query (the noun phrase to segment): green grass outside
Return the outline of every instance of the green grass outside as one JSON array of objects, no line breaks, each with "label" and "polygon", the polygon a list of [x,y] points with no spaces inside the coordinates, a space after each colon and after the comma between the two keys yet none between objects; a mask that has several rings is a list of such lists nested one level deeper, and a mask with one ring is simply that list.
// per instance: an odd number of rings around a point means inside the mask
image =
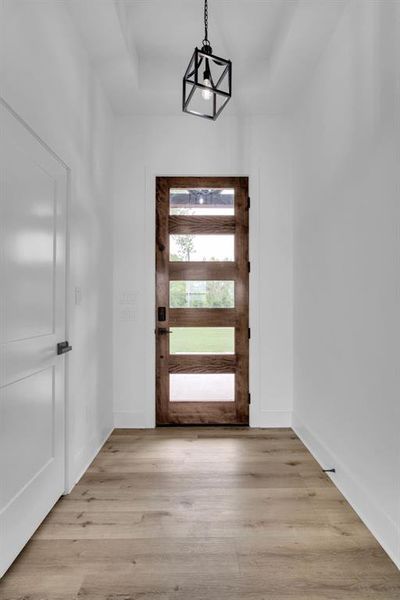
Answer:
[{"label": "green grass outside", "polygon": [[234,353],[234,328],[224,327],[215,328],[197,327],[188,327],[186,328],[171,328],[170,341],[170,353]]}]

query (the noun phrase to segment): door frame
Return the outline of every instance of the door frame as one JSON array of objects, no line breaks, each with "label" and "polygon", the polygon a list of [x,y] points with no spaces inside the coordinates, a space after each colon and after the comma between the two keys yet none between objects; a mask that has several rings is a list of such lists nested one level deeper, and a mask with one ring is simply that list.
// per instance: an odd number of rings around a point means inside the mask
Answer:
[{"label": "door frame", "polygon": [[[231,425],[249,425],[249,341],[250,337],[249,318],[249,177],[220,177],[210,176],[194,177],[180,176],[176,177],[156,177],[156,237],[155,252],[156,274],[156,306],[166,306],[166,323],[156,321],[156,425],[186,424]],[[161,327],[179,326],[182,317],[194,327],[197,322],[205,326],[234,326],[236,331],[234,355],[217,364],[210,364],[205,355],[194,357],[181,357],[187,363],[184,372],[199,373],[235,373],[235,402],[188,402],[170,403],[168,387],[169,373],[181,372],[178,358],[169,354],[169,337],[158,333]],[[192,263],[193,278],[204,277],[208,279],[235,279],[235,307],[231,309],[182,309],[174,309],[169,306],[169,281],[187,277],[177,268],[182,263],[171,263],[168,254],[170,231],[183,232],[209,233],[217,227],[216,233],[234,233],[235,247],[235,259],[233,263],[219,262]],[[235,189],[235,214],[228,217],[216,216],[214,222],[212,216],[187,217],[170,216],[169,205],[169,190],[176,187],[217,188],[227,187]],[[218,362],[218,355],[213,359]]]},{"label": "door frame", "polygon": [[[145,278],[145,286],[142,291],[143,295],[144,334],[144,369],[145,389],[144,393],[145,407],[143,411],[133,413],[128,422],[133,427],[154,429],[156,421],[156,384],[155,371],[156,349],[154,332],[155,326],[155,288],[156,276],[154,256],[154,252],[156,237],[155,216],[156,198],[156,177],[177,177],[175,169],[168,171],[162,166],[148,164],[143,171],[143,193],[145,200],[143,269],[150,275]],[[259,265],[258,246],[260,237],[259,226],[259,194],[261,171],[257,168],[248,172],[232,171],[218,172],[212,167],[199,171],[181,169],[178,176],[197,177],[202,177],[206,171],[209,176],[222,177],[235,177],[239,176],[248,177],[249,185],[249,195],[251,199],[251,208],[249,214],[250,229],[249,240],[249,256],[251,264],[251,271],[249,275],[249,291],[250,295],[249,314],[249,323],[252,332],[249,347],[249,390],[251,394],[251,403],[249,407],[249,427],[257,427],[262,419],[260,397],[260,366],[259,350],[261,343],[259,332],[260,313],[259,284]],[[117,412],[116,417],[118,423],[119,416]],[[125,427],[127,422],[124,416]]]},{"label": "door frame", "polygon": [[[65,212],[65,280],[64,284],[65,294],[64,302],[65,310],[65,339],[69,339],[70,335],[70,233],[71,182],[72,173],[71,169],[62,159],[12,107],[0,94],[0,104],[57,162],[65,169],[66,175]],[[64,367],[64,494],[69,494],[76,482],[71,471],[72,457],[71,432],[72,428],[71,423],[71,411],[69,389],[69,379],[70,375],[69,362],[69,353],[62,358],[65,362]]]}]

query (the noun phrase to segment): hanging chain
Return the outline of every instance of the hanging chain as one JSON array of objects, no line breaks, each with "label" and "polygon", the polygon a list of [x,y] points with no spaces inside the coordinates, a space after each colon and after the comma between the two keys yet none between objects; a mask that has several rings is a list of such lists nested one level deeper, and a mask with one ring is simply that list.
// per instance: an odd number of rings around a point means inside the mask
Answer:
[{"label": "hanging chain", "polygon": [[210,45],[208,38],[208,0],[205,0],[204,5],[204,20],[205,36],[203,42],[204,45]]}]

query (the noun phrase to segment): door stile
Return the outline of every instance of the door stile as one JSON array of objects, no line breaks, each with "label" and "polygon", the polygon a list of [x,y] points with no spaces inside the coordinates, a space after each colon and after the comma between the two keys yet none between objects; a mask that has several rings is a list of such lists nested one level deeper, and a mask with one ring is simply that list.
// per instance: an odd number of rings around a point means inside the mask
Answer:
[{"label": "door stile", "polygon": [[248,312],[249,308],[249,296],[248,285],[249,273],[248,266],[249,262],[248,249],[248,183],[246,178],[241,178],[237,188],[236,203],[235,254],[237,269],[237,273],[235,289],[236,294],[235,303],[237,314],[237,322],[235,342],[235,350],[237,362],[236,375],[236,411],[238,423],[248,423],[248,406],[249,374],[248,362],[249,354],[249,340],[248,336],[249,326]]},{"label": "door stile", "polygon": [[[168,198],[169,186],[164,178],[157,178],[156,187],[156,292],[157,296],[156,313],[156,407],[157,421],[160,425],[168,423],[169,372],[168,358],[169,354],[169,333],[160,334],[160,329],[169,330],[169,248],[168,215],[169,211]],[[165,321],[160,321],[158,307],[165,307]]]}]

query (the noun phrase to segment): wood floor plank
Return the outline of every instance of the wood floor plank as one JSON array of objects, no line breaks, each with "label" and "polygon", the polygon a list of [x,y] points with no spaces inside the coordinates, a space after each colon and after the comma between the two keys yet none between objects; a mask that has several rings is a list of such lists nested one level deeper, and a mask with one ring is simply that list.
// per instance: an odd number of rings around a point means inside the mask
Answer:
[{"label": "wood floor plank", "polygon": [[133,572],[129,573],[103,574],[98,577],[91,575],[87,576],[80,591],[78,599],[101,600],[105,598],[115,600],[122,598],[132,600],[139,598],[162,600],[207,600],[211,599],[234,600],[307,600],[311,598],[315,600],[366,600],[379,597],[383,588],[386,595],[381,596],[387,600],[399,600],[394,594],[399,591],[394,584],[385,578],[375,579],[376,583],[375,589],[371,591],[371,579],[367,580],[353,574],[346,578],[327,577],[315,570],[307,570],[307,565],[299,561],[296,565],[286,569],[276,569],[266,572],[259,571],[258,575],[242,573],[236,576],[229,575],[216,571],[213,576],[205,577],[200,573],[188,575],[170,573],[166,576],[158,573],[143,575],[138,579]]},{"label": "wood floor plank", "polygon": [[337,489],[290,429],[198,428],[199,427],[149,430],[116,430],[73,491],[59,501],[0,583],[0,600],[400,600],[400,573]]},{"label": "wood floor plank", "polygon": [[125,573],[134,571],[136,575],[150,573],[179,574],[192,573],[199,569],[204,575],[215,573],[215,563],[227,574],[236,575],[240,572],[235,548],[229,540],[200,538],[193,541],[181,539],[175,539],[172,548],[168,539],[158,539],[140,538],[138,539],[106,539],[102,540],[86,539],[59,540],[57,553],[52,552],[53,540],[34,539],[31,543],[29,549],[18,562],[13,571],[13,576],[30,574],[39,572],[45,577],[67,572],[72,573],[83,569],[85,574],[112,573],[119,571]]}]

